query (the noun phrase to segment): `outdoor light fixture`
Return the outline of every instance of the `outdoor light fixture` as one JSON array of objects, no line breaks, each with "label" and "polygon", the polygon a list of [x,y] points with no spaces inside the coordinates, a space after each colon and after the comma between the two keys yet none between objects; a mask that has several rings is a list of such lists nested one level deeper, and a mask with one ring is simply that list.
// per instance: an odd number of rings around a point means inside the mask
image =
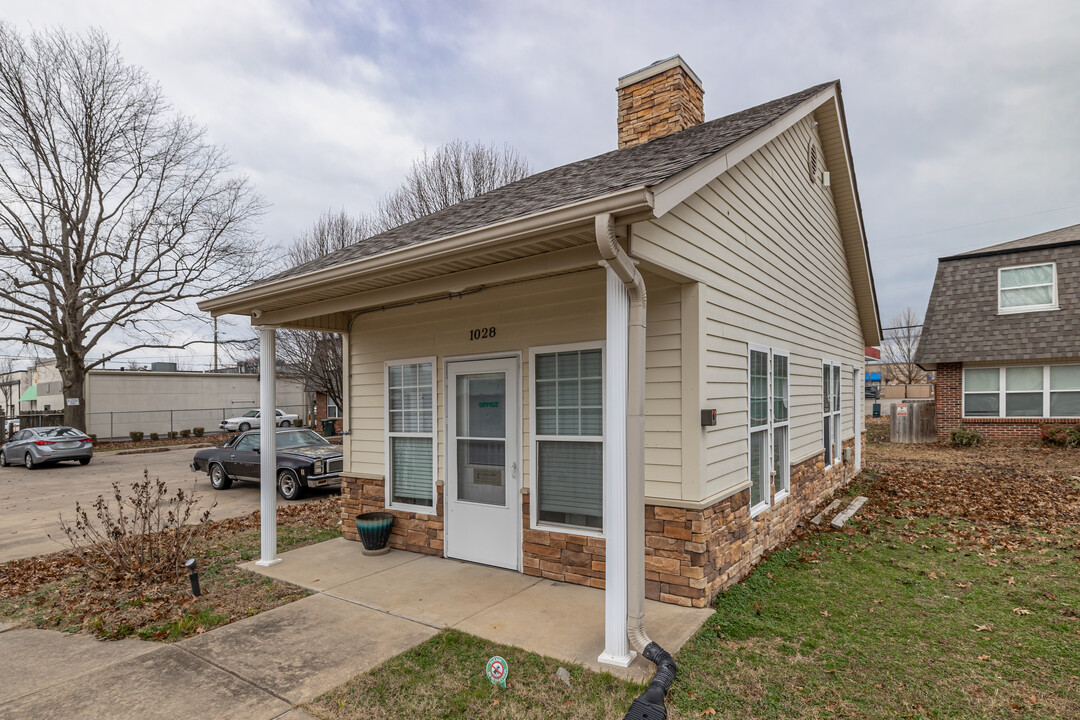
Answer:
[{"label": "outdoor light fixture", "polygon": [[191,584],[192,592],[194,597],[201,597],[201,592],[198,575],[196,559],[192,558],[184,562],[184,566],[189,570],[189,580]]}]

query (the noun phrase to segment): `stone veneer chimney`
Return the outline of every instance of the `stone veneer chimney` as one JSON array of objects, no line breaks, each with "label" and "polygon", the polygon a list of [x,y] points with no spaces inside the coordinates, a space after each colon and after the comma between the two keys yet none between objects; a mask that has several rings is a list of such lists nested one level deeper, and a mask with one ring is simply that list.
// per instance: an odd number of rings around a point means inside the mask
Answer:
[{"label": "stone veneer chimney", "polygon": [[704,121],[702,84],[698,77],[678,54],[618,79],[618,148],[623,149],[680,131]]}]

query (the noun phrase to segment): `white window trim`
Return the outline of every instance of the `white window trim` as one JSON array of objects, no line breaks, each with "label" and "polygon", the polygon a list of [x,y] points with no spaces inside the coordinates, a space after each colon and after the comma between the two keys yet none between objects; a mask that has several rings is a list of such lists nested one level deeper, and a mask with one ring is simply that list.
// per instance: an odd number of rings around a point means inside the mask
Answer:
[{"label": "white window trim", "polygon": [[[998,315],[1059,310],[1056,262],[1048,262],[1032,263],[998,268],[998,284],[997,288],[998,302]],[[1001,276],[1003,271],[1013,270],[1034,267],[1040,267],[1050,265],[1052,269],[1052,278],[1051,282],[1052,296],[1051,302],[1047,304],[1032,305],[1003,308],[1001,304],[1001,294],[1003,289],[1001,285]],[[1041,284],[1007,289],[1019,289],[1029,287],[1041,287]]]},{"label": "white window trim", "polygon": [[[836,390],[835,395],[837,401],[827,414],[823,406],[822,421],[828,416],[832,421],[830,437],[832,444],[830,451],[832,455],[832,463],[825,466],[826,471],[842,465],[843,446],[842,439],[843,424],[842,409],[842,386],[844,374],[842,363],[831,360],[822,360],[822,374],[824,374],[824,368],[829,367],[831,384],[838,374],[833,372],[833,368],[839,368],[839,376],[840,388]],[[822,397],[824,397],[824,381],[822,387]],[[840,417],[839,424],[834,418]],[[823,432],[823,450],[825,448]],[[833,397],[832,391],[829,399]]]},{"label": "white window trim", "polygon": [[[1024,421],[1042,420],[1049,421],[1079,419],[1080,415],[1066,416],[1050,416],[1050,400],[1052,392],[1073,392],[1080,393],[1080,390],[1050,390],[1050,372],[1052,367],[1075,366],[1080,364],[1075,362],[1044,365],[1016,364],[997,366],[977,366],[963,367],[961,371],[962,386],[961,391],[961,419],[974,421],[996,419]],[[1038,416],[1008,416],[1006,401],[1009,392],[1006,388],[1006,371],[1011,368],[1030,368],[1041,367],[1043,371],[1042,405],[1043,414]],[[998,415],[966,415],[966,397],[969,393],[966,388],[966,371],[970,369],[996,369],[999,373],[999,387],[996,393],[999,399]],[[993,395],[996,391],[973,391],[969,394]],[[1036,391],[1010,391],[1015,393],[1032,392]]]},{"label": "white window trim", "polygon": [[[384,392],[384,506],[390,509],[428,515],[438,515],[438,457],[439,453],[438,428],[438,386],[439,382],[437,356],[419,358],[397,359],[384,362],[383,388]],[[432,503],[431,507],[407,503],[393,503],[391,467],[389,404],[389,367],[393,366],[430,363],[432,367],[432,429],[430,433],[393,433],[394,437],[417,437],[430,438],[432,442]]]},{"label": "white window trim", "polygon": [[[786,435],[786,446],[784,455],[787,460],[787,466],[784,470],[785,474],[786,486],[784,490],[776,490],[774,498],[774,504],[778,504],[782,500],[790,496],[791,457],[790,450],[791,432],[790,428],[791,410],[790,393],[791,381],[791,360],[789,351],[778,349],[772,349],[769,363],[770,377],[769,391],[770,395],[769,413],[770,421],[770,451],[770,466],[775,456],[773,445],[775,441],[773,433],[776,428],[788,428]],[[783,421],[776,421],[774,417],[775,401],[772,395],[775,384],[773,375],[774,367],[773,357],[781,356],[786,358],[788,371],[786,387],[787,419]],[[777,468],[771,468],[771,474],[774,484],[777,473]]]},{"label": "white window trim", "polygon": [[[534,347],[529,347],[529,376],[528,389],[529,419],[529,471],[528,475],[530,499],[530,529],[589,537],[603,538],[607,518],[602,516],[601,529],[539,521],[538,516],[539,495],[538,490],[538,442],[542,439],[536,431],[536,403],[535,399],[536,373],[536,355],[570,351],[600,349],[602,354],[602,367],[606,357],[605,341],[594,341]],[[545,440],[552,439],[571,442],[578,441],[605,443],[608,430],[607,423],[604,421],[602,434],[598,436],[591,435],[585,436],[541,436]],[[602,397],[606,398],[607,379],[602,373],[603,392]]]},{"label": "white window trim", "polygon": [[752,375],[752,354],[756,351],[765,355],[767,366],[766,378],[767,390],[767,405],[771,403],[772,394],[769,385],[772,377],[770,352],[768,347],[747,342],[747,470],[752,492],[752,488],[756,478],[751,477],[752,467],[752,438],[755,433],[765,433],[765,462],[767,485],[762,501],[758,505],[750,505],[750,516],[753,517],[771,507],[772,484],[771,479],[771,436],[770,419],[772,415],[771,406],[767,409],[765,425],[756,428],[752,426]]}]

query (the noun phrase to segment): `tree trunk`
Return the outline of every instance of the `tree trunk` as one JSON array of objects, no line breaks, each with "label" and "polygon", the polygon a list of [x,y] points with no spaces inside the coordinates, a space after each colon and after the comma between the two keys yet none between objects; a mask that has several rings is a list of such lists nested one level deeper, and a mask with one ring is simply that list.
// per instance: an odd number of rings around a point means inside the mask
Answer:
[{"label": "tree trunk", "polygon": [[[88,432],[86,421],[85,387],[86,375],[85,363],[84,358],[78,355],[62,357],[58,353],[57,360],[57,367],[60,373],[64,399],[64,425],[69,426],[84,432]],[[70,399],[76,399],[78,404],[71,404]]]}]

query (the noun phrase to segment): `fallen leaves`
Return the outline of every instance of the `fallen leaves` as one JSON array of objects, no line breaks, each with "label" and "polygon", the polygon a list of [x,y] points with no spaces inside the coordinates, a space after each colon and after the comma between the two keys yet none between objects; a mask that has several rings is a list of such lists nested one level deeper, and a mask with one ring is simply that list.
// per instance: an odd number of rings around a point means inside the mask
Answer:
[{"label": "fallen leaves", "polygon": [[1022,616],[1027,615],[1031,615],[1032,611],[1026,608],[1022,607],[1018,607],[1011,610],[1014,614]]}]

